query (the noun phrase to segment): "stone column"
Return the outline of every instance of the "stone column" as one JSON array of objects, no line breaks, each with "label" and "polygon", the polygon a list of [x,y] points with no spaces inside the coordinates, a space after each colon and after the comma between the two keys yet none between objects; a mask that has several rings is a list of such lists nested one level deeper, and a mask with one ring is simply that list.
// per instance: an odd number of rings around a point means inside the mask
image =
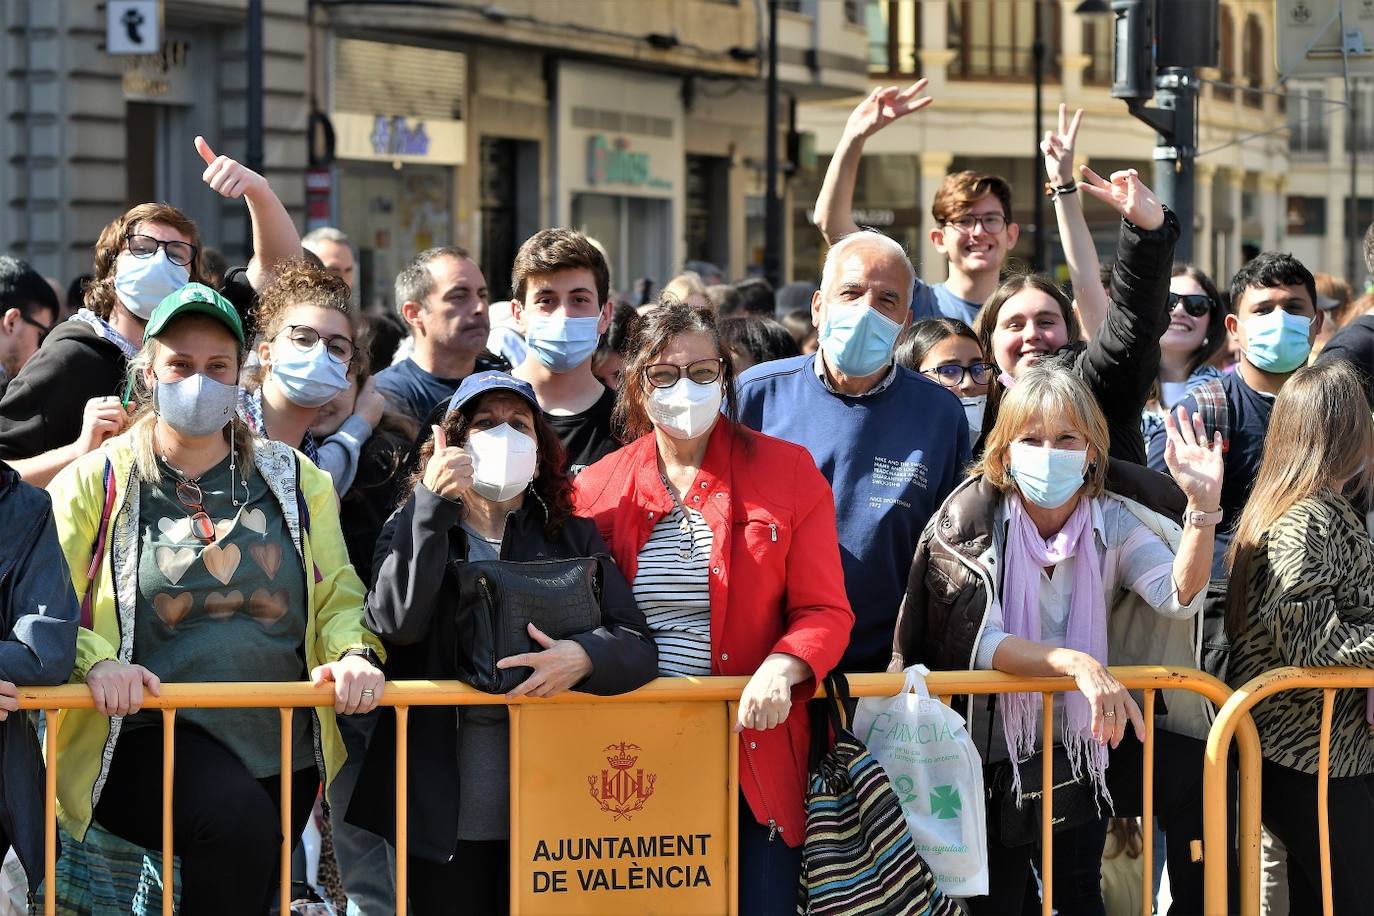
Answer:
[{"label": "stone column", "polygon": [[937,97],[947,84],[947,66],[957,58],[957,52],[948,47],[948,28],[947,3],[917,3],[920,20],[921,47],[916,51],[922,74],[928,81],[928,91]]},{"label": "stone column", "polygon": [[917,270],[920,277],[930,283],[943,282],[947,276],[947,265],[945,260],[929,241],[931,231],[937,228],[930,211],[930,206],[937,188],[949,170],[953,160],[952,153],[945,151],[924,151],[920,153],[921,181],[920,193],[923,204],[921,215],[921,243],[919,249],[911,252],[912,257],[918,259]]},{"label": "stone column", "polygon": [[1230,167],[1227,174],[1229,193],[1228,208],[1231,214],[1232,231],[1228,240],[1227,263],[1223,266],[1228,277],[1243,265],[1242,243],[1242,195],[1246,174],[1243,167]]},{"label": "stone column", "polygon": [[1283,177],[1277,174],[1261,173],[1258,177],[1259,193],[1259,211],[1263,230],[1262,243],[1264,250],[1269,251],[1280,249],[1284,227],[1283,188]]}]

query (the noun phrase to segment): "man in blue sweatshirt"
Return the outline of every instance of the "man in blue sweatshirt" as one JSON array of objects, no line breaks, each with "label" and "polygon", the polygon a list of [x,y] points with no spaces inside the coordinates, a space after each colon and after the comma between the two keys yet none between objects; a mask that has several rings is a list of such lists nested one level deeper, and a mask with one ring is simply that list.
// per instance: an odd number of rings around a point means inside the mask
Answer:
[{"label": "man in blue sweatshirt", "polygon": [[807,447],[834,490],[838,534],[848,596],[857,620],[840,669],[851,672],[884,671],[890,658],[895,620],[918,539],[928,520],[962,476],[970,456],[968,425],[959,400],[940,385],[895,363],[892,352],[898,334],[909,321],[914,269],[900,245],[881,233],[860,230],[844,237],[826,255],[821,288],[813,297],[812,318],[819,331],[819,353],[760,364],[743,374],[738,383],[740,418],[749,427]]}]

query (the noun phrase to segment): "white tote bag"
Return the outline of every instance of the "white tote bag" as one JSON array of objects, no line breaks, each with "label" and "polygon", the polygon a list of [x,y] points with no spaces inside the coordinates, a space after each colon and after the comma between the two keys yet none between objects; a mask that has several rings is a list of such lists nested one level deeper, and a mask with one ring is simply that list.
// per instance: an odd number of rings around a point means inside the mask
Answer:
[{"label": "white tote bag", "polygon": [[943,893],[962,898],[988,893],[988,860],[982,763],[963,718],[956,711],[930,696],[925,685],[926,666],[907,667],[904,690],[892,698],[866,698],[859,701],[852,728],[886,771],[899,798],[918,853],[929,863]]}]

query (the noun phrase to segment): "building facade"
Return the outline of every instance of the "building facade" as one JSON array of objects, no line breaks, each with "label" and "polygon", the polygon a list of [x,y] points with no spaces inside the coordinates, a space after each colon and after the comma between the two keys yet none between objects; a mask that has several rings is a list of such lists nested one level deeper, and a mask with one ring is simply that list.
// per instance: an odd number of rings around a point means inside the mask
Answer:
[{"label": "building facade", "polygon": [[[1154,134],[1109,94],[1112,71],[1112,16],[1076,14],[1077,0],[868,0],[865,6],[871,85],[903,85],[923,76],[935,101],[929,108],[892,125],[869,141],[854,204],[866,221],[905,242],[926,279],[943,280],[945,265],[926,238],[933,227],[929,209],[934,189],[948,171],[969,168],[1010,178],[1015,192],[1014,216],[1023,228],[1015,256],[1028,264],[1033,247],[1033,195],[1042,193],[1044,175],[1034,127],[1032,69],[1035,5],[1041,2],[1046,53],[1043,125],[1052,128],[1059,102],[1086,110],[1076,158],[1102,175],[1127,166],[1151,175]],[[1267,0],[1220,0],[1218,24],[1220,42],[1218,67],[1201,71],[1194,261],[1223,281],[1256,249],[1288,248],[1314,268],[1344,275],[1349,244],[1342,215],[1348,193],[1345,109],[1329,102],[1341,99],[1341,80],[1294,84],[1287,96],[1276,91],[1274,3]],[[809,227],[809,207],[853,100],[810,104],[802,110],[801,127],[813,136],[816,160],[793,185],[794,275],[816,274],[823,249],[819,234]],[[1093,205],[1088,216],[1102,257],[1111,258],[1116,225],[1107,209]],[[1374,214],[1374,170],[1366,167],[1360,180],[1361,230]],[[1065,277],[1052,207],[1044,207],[1051,270]],[[1372,93],[1359,122],[1371,128],[1355,140],[1366,157],[1374,137],[1374,97]],[[1359,91],[1374,93],[1374,82],[1358,82]]]}]

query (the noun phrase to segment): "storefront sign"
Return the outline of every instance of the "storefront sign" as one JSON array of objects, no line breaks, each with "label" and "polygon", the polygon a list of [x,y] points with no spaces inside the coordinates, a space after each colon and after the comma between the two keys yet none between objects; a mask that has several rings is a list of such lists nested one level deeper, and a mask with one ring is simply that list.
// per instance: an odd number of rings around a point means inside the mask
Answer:
[{"label": "storefront sign", "polygon": [[684,703],[541,707],[522,707],[513,741],[520,753],[512,768],[512,785],[521,787],[512,802],[513,913],[723,913],[727,911],[728,796],[738,791],[728,770],[730,733],[724,704]]},{"label": "storefront sign", "polygon": [[602,134],[593,134],[587,140],[587,181],[590,186],[597,187],[614,184],[671,190],[672,182],[652,175],[650,153],[633,150],[629,138],[619,137],[611,139]]},{"label": "storefront sign", "polygon": [[335,156],[340,159],[411,162],[447,165],[461,165],[466,160],[466,136],[464,123],[456,120],[426,119],[387,113],[368,115],[349,112],[335,112],[331,116],[336,135]]},{"label": "storefront sign", "polygon": [[128,57],[125,61],[122,82],[123,97],[127,101],[149,102],[190,105],[194,103],[194,87],[190,67],[191,45],[186,39],[167,38],[156,53]]},{"label": "storefront sign", "polygon": [[111,55],[145,55],[155,52],[161,41],[161,17],[160,0],[106,0],[106,52]]}]

